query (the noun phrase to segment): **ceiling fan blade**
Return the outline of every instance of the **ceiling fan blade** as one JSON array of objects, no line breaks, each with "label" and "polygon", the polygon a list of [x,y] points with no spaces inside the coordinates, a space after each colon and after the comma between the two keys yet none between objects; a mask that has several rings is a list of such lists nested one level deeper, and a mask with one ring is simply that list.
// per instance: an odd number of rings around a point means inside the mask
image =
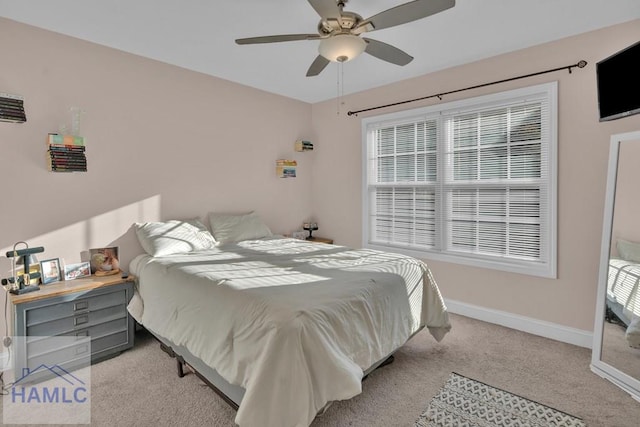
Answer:
[{"label": "ceiling fan blade", "polygon": [[283,42],[305,40],[312,40],[321,39],[320,35],[316,34],[290,34],[288,35],[279,35],[265,36],[236,39],[235,42],[240,45],[251,44],[271,43],[278,42]]},{"label": "ceiling fan blade", "polygon": [[322,19],[327,20],[331,19],[334,20],[339,20],[341,15],[340,13],[340,9],[336,1],[337,0],[308,0],[310,4]]},{"label": "ceiling fan blade", "polygon": [[309,68],[306,75],[307,77],[316,76],[321,73],[324,69],[330,62],[329,60],[324,57],[320,55],[318,55]]},{"label": "ceiling fan blade", "polygon": [[358,25],[358,28],[363,27],[369,24],[373,25],[373,29],[369,29],[369,31],[378,30],[395,26],[421,19],[440,12],[455,6],[455,0],[415,0],[395,7],[379,13],[365,20]]},{"label": "ceiling fan blade", "polygon": [[363,38],[367,44],[365,52],[379,59],[398,65],[402,66],[406,65],[412,61],[413,57],[401,50],[393,46],[373,39]]}]

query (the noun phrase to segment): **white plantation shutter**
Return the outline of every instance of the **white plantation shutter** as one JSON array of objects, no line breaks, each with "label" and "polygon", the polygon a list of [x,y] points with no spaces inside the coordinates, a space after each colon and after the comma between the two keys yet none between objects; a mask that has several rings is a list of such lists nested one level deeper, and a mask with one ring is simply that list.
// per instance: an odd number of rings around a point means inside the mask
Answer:
[{"label": "white plantation shutter", "polygon": [[418,116],[415,111],[366,120],[363,124],[366,135],[365,231],[366,245],[408,250],[415,254],[429,254],[436,258],[551,277],[555,275],[555,83],[423,109]]}]

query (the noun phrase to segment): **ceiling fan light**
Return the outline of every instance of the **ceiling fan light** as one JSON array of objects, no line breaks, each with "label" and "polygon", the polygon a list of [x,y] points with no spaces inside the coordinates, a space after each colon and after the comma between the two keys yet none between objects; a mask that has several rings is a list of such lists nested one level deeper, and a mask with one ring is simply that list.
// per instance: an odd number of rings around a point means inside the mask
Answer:
[{"label": "ceiling fan light", "polygon": [[366,49],[366,42],[360,37],[348,34],[339,34],[322,40],[319,45],[319,54],[329,60],[335,62],[345,62],[353,59],[361,54]]}]

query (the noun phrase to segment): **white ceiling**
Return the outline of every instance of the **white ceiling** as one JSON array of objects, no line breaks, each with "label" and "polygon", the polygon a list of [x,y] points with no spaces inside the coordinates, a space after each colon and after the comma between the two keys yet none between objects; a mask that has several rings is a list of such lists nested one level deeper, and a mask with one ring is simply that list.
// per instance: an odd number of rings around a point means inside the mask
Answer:
[{"label": "white ceiling", "polygon": [[[317,77],[305,77],[306,71],[317,55],[318,40],[240,46],[234,43],[235,38],[280,34],[315,33],[320,18],[306,0],[0,0],[0,16],[143,56],[311,103],[333,98],[337,95],[338,65],[332,63]],[[396,46],[416,58],[403,68],[365,54],[343,65],[344,94],[361,91],[457,65],[623,22],[640,18],[640,0],[457,0],[455,7],[427,18],[400,26],[367,33],[368,37]],[[407,0],[350,0],[345,8],[365,18],[403,3]]]}]

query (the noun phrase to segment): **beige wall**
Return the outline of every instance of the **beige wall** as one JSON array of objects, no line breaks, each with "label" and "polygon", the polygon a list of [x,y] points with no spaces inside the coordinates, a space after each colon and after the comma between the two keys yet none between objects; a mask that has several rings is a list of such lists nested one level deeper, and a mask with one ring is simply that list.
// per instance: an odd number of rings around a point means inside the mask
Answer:
[{"label": "beige wall", "polygon": [[[9,21],[0,18],[0,40],[11,41],[0,45],[0,91],[24,95],[28,119],[26,124],[0,123],[0,169],[6,185],[0,199],[0,250],[4,253],[15,241],[26,240],[33,246],[45,245],[46,251],[41,258],[63,258],[68,262],[80,261],[80,253],[91,247],[119,244],[125,262],[141,251],[130,229],[132,221],[203,216],[210,211],[258,211],[275,233],[290,231],[312,215],[320,225],[319,235],[333,238],[340,244],[361,247],[361,147],[360,118],[348,117],[343,112],[440,92],[586,60],[590,65],[569,75],[566,71],[447,97],[446,101],[550,81],[559,80],[559,197],[558,280],[542,279],[427,260],[446,298],[590,331],[593,324],[609,134],[640,129],[640,115],[608,123],[598,123],[595,87],[595,62],[640,39],[638,21],[462,66],[346,97],[341,116],[336,114],[336,100],[311,105]],[[84,109],[80,132],[87,138],[89,173],[58,174],[45,171],[45,137],[71,121],[70,106]],[[276,179],[274,161],[282,156],[299,160],[298,179]],[[316,147],[312,153],[293,153],[293,141],[298,138],[312,139]],[[7,277],[7,258],[0,258],[0,277]],[[435,103],[430,101],[402,107],[409,108]],[[348,68],[345,64],[345,79],[349,82]]]},{"label": "beige wall", "polygon": [[[39,258],[60,258],[70,263],[81,261],[81,252],[93,247],[115,244],[120,246],[123,266],[141,250],[130,227],[136,221],[205,216],[209,211],[228,212],[258,211],[275,233],[291,232],[311,215],[310,191],[313,158],[293,151],[295,139],[313,139],[310,104],[279,96],[0,18],[0,56],[1,60],[0,91],[24,96],[27,122],[23,124],[0,123],[0,172],[3,182],[0,206],[0,277],[8,277],[9,262],[3,255],[16,241],[25,240],[32,246],[44,245],[46,252]],[[47,132],[58,132],[60,125],[71,125],[70,106],[84,109],[80,130],[87,142],[88,173],[48,173],[45,161]],[[299,160],[298,179],[278,179],[275,173],[275,160],[283,157]]]},{"label": "beige wall", "polygon": [[[555,80],[559,81],[558,186],[558,280],[553,280],[427,260],[445,297],[465,303],[516,314],[587,331],[593,330],[609,139],[611,134],[640,129],[640,115],[606,123],[598,123],[595,63],[640,39],[640,20],[625,24],[461,66],[346,97],[343,111],[356,110],[439,93],[576,63],[583,58],[589,65],[570,74],[566,71],[549,74],[444,97],[443,102],[516,88]],[[314,104],[312,113],[317,145],[322,148],[316,153],[313,186],[313,207],[323,235],[334,237],[337,243],[353,246],[362,246],[361,192],[362,174],[361,119],[378,114],[436,104],[436,99],[360,114],[358,118],[336,115],[336,101]],[[344,66],[346,82],[356,77],[348,76],[348,62]],[[424,52],[414,52],[421,55],[428,54],[429,45],[425,44]]]}]

